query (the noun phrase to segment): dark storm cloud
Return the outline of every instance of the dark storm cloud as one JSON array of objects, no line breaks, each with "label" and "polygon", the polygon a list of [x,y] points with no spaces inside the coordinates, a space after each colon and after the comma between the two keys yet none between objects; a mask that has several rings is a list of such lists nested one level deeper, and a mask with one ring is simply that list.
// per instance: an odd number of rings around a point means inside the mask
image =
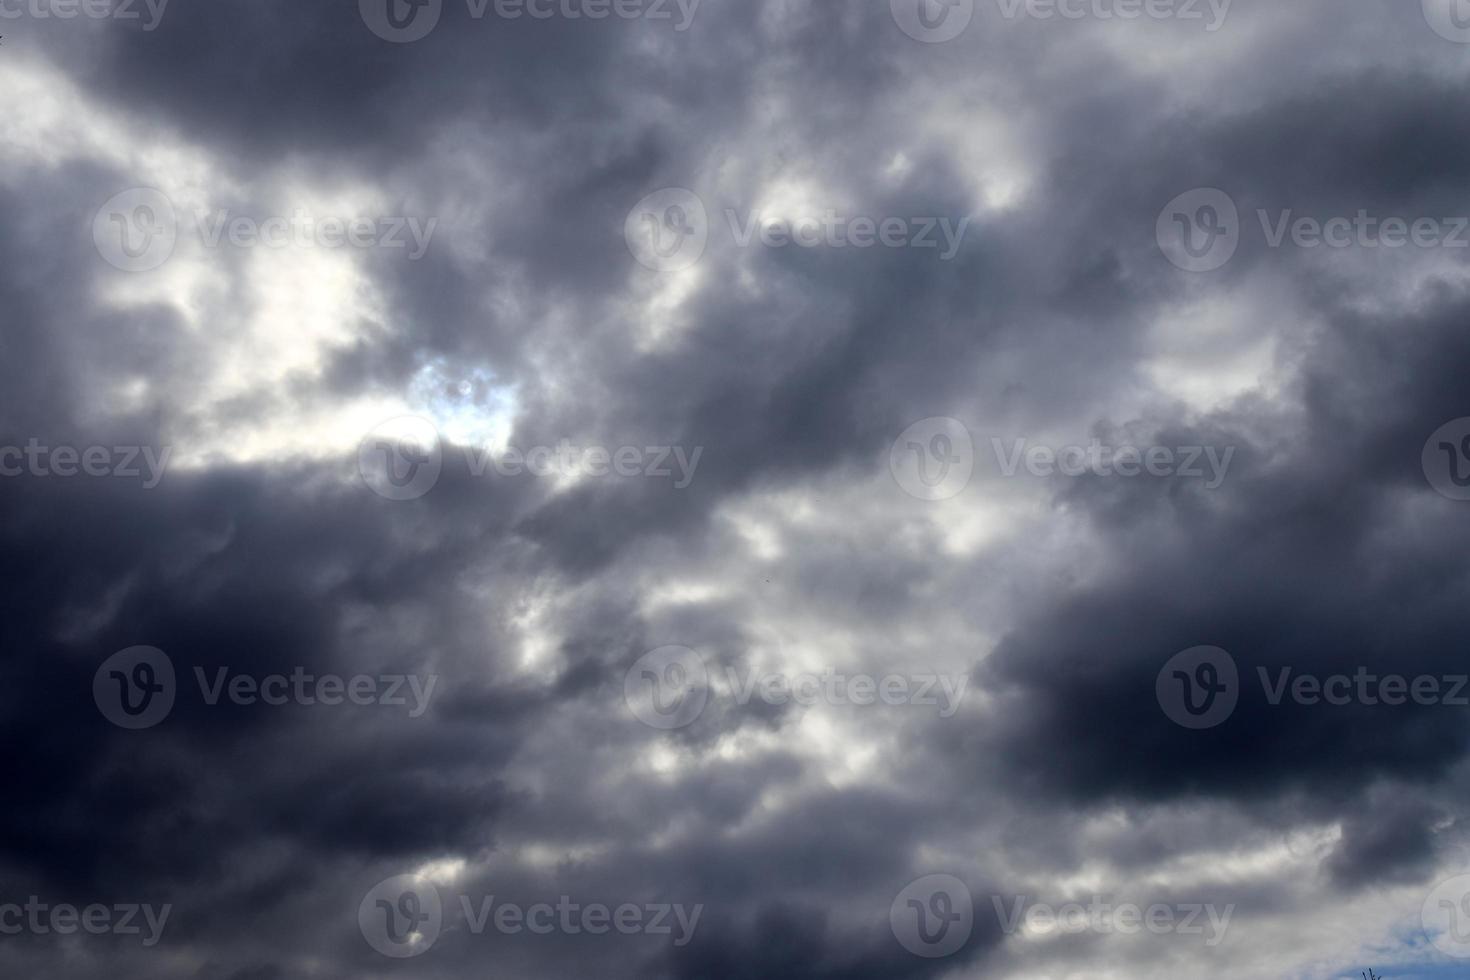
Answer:
[{"label": "dark storm cloud", "polygon": [[[126,153],[18,144],[16,169],[0,181],[1,445],[30,439],[207,447],[154,488],[80,480],[0,479],[0,566],[5,573],[0,720],[11,800],[0,819],[0,895],[176,904],[165,954],[110,941],[60,962],[54,936],[0,940],[0,970],[26,976],[269,980],[290,976],[550,976],[911,978],[1108,967],[1142,976],[1285,972],[1301,963],[1270,922],[1314,923],[1327,895],[1428,882],[1458,838],[1467,739],[1456,708],[1268,705],[1255,671],[1459,672],[1465,516],[1425,484],[1418,455],[1426,437],[1465,407],[1466,313],[1456,253],[1405,252],[1363,268],[1263,245],[1254,209],[1448,216],[1464,209],[1463,67],[1414,11],[1365,10],[1375,49],[1326,4],[1237,3],[1225,30],[1206,37],[1179,24],[1011,24],[986,5],[964,38],[925,46],[902,35],[883,3],[704,3],[687,33],[665,23],[474,20],[455,2],[429,39],[397,46],[372,35],[352,4],[172,1],[159,27],[22,21],[5,35],[76,84],[78,129],[97,105],[120,121]],[[246,313],[304,306],[333,283],[257,285],[251,252],[209,255],[218,291],[118,299],[129,280],[100,262],[87,235],[93,216],[155,143],[200,152],[217,205],[266,212],[300,173],[327,187],[369,185],[391,209],[442,220],[423,260],[353,256],[383,300],[320,359],[215,400],[196,383],[220,362],[243,370],[288,339],[270,334],[234,349]],[[682,491],[656,480],[514,481],[473,476],[453,441],[432,494],[405,504],[374,497],[340,445],[313,455],[274,444],[324,405],[399,392],[429,364],[441,388],[482,374],[517,393],[513,443],[702,446],[698,477]],[[621,702],[624,672],[652,647],[688,643],[719,670],[750,668],[774,628],[791,633],[786,664],[846,658],[874,670],[961,664],[977,688],[958,717],[834,712],[827,730],[793,705],[716,703],[679,733],[644,729]],[[904,498],[883,471],[895,435],[934,414],[965,421],[985,457],[991,435],[1058,432],[1239,450],[1219,490],[1177,480],[1006,481],[987,470],[950,511]],[[189,689],[195,669],[437,674],[442,682],[427,713],[204,705],[196,693],[148,732],[115,730],[92,703],[92,676],[106,656],[139,643],[166,650]],[[1117,949],[1094,937],[1042,950],[1000,930],[991,895],[1064,899],[1097,874],[1165,900],[1236,902],[1255,950]],[[788,185],[819,210],[974,219],[952,262],[923,251],[737,247],[724,226]],[[706,916],[692,944],[470,934],[453,899],[491,893],[513,900],[702,902]],[[1200,409],[1178,394],[1158,336],[1189,339],[1208,307],[1238,321],[1225,347],[1268,336],[1284,382]],[[629,207],[661,186],[690,186],[707,203],[715,233],[688,294],[670,310],[655,298],[675,280],[636,265],[622,236]],[[432,862],[467,862],[441,889],[454,914],[434,950],[398,965],[369,949],[353,915],[371,886]],[[1158,210],[1182,191],[1208,185],[1234,196],[1244,224],[1240,254],[1212,276],[1181,274],[1152,238]],[[1154,679],[1171,655],[1201,643],[1229,649],[1248,684],[1234,717],[1211,731],[1184,732],[1159,710]],[[975,895],[975,931],[954,958],[924,961],[895,941],[888,906],[911,880],[956,873]],[[1339,832],[1309,846],[1320,874],[1195,870],[1328,823]],[[758,560],[744,536],[764,521],[782,546]],[[243,460],[209,456],[254,433],[267,448]],[[958,542],[966,516],[986,525],[983,545]]]},{"label": "dark storm cloud", "polygon": [[[751,980],[758,977],[787,978],[804,977],[849,980],[883,977],[917,978],[938,976],[954,967],[954,962],[917,959],[885,940],[886,922],[872,922],[858,936],[834,936],[821,910],[774,903],[760,908],[748,923],[720,923],[721,940],[676,956],[672,977],[717,980]],[[966,949],[959,959],[968,960],[978,950],[999,940],[998,927],[988,935],[972,940],[974,949]]]},{"label": "dark storm cloud", "polygon": [[[1193,431],[1163,425],[1156,444],[1238,446],[1237,470],[1221,492],[1156,481],[1082,480],[1060,499],[1084,513],[1118,558],[1117,575],[1064,598],[1049,595],[1035,622],[1010,635],[987,667],[996,683],[1022,696],[1008,711],[1012,733],[1003,752],[1018,773],[1083,797],[1258,793],[1308,783],[1366,785],[1385,776],[1432,780],[1463,756],[1465,744],[1456,712],[1441,706],[1397,712],[1270,705],[1251,694],[1258,668],[1352,672],[1359,664],[1379,673],[1452,674],[1458,662],[1457,618],[1465,597],[1450,570],[1466,540],[1455,511],[1425,485],[1418,455],[1423,440],[1445,420],[1464,413],[1464,388],[1456,367],[1468,355],[1463,301],[1441,290],[1427,290],[1427,306],[1369,316],[1353,308],[1357,292],[1330,271],[1298,270],[1326,324],[1307,346],[1292,398],[1304,411],[1281,416],[1268,404],[1240,404]],[[1190,143],[1244,194],[1252,197],[1316,183],[1301,203],[1339,215],[1361,207],[1398,215],[1415,203],[1438,215],[1457,145],[1443,136],[1421,155],[1394,155],[1393,148],[1425,145],[1412,134],[1431,130],[1435,109],[1453,88],[1372,78],[1330,83],[1325,93],[1200,131]],[[1174,652],[1202,643],[1224,646],[1239,660],[1248,693],[1228,728],[1190,736],[1176,730],[1153,704],[1153,677]],[[1304,153],[1272,155],[1273,133],[1290,129]],[[1341,304],[1326,299],[1327,290],[1346,288]],[[1290,261],[1265,252],[1254,262]]]}]

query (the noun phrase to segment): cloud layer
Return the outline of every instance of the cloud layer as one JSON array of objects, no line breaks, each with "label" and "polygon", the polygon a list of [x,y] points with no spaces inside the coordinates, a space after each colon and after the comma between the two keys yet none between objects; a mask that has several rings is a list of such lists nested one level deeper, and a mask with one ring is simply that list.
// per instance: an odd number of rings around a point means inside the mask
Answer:
[{"label": "cloud layer", "polygon": [[[1451,4],[881,0],[146,2],[123,6],[10,0],[0,27],[0,214],[0,559],[5,576],[0,706],[10,804],[0,812],[0,974],[66,980],[272,980],[301,977],[934,978],[1451,976],[1467,942],[1467,706],[1456,703],[1470,544],[1470,364],[1465,46]],[[169,907],[161,934],[56,929],[47,905]],[[173,701],[157,720],[130,713],[161,683]]]}]

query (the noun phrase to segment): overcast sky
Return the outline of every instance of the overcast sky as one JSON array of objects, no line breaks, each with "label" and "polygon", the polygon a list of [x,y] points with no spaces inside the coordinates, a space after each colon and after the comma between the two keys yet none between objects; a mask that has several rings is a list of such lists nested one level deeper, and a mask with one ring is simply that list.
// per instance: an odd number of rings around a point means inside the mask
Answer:
[{"label": "overcast sky", "polygon": [[1455,977],[1470,969],[1470,274],[1470,3],[1441,0],[0,0],[0,745],[0,976],[57,980],[561,980],[825,980]]}]

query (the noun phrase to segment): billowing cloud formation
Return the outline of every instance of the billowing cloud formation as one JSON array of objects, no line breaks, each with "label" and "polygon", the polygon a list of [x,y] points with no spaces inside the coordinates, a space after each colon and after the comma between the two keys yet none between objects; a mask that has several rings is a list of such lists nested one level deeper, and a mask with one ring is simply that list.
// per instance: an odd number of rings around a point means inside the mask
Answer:
[{"label": "billowing cloud formation", "polygon": [[0,815],[0,974],[126,980],[412,977],[1032,977],[1451,976],[1470,949],[1463,621],[1470,542],[1470,316],[1465,41],[1452,4],[761,0],[409,0],[98,3],[3,2],[0,141],[0,561],[6,569],[0,707],[10,804]]}]

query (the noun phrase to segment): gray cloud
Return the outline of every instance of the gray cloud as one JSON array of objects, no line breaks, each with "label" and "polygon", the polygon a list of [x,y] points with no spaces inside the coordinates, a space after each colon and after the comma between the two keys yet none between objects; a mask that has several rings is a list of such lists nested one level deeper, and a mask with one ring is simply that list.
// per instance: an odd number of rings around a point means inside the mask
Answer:
[{"label": "gray cloud", "polygon": [[[1450,218],[1464,213],[1463,54],[1415,7],[1236,0],[1218,32],[1186,20],[1012,19],[984,0],[963,35],[936,45],[906,37],[885,3],[703,2],[685,32],[654,19],[474,18],[456,1],[425,40],[395,45],[375,36],[351,4],[171,1],[154,29],[120,19],[8,18],[0,82],[15,98],[0,127],[0,446],[147,447],[172,453],[162,480],[27,474],[0,477],[0,564],[5,572],[0,713],[12,805],[0,815],[0,902],[170,904],[157,948],[125,935],[0,935],[5,975],[209,980],[466,975],[657,977],[1264,976],[1421,975],[1452,962],[1421,921],[1421,903],[1465,865],[1463,707],[1269,703],[1258,673],[1456,675],[1465,596],[1466,507],[1425,481],[1424,440],[1467,409],[1464,259],[1454,248],[1273,248],[1258,216]],[[1038,902],[1200,903],[1235,911],[1219,946],[1188,936],[1006,933],[994,901],[1020,895]],[[703,918],[687,946],[658,935],[475,931],[459,901],[701,905]],[[223,208],[256,221],[292,215],[436,219],[422,259],[378,247],[208,245],[193,226]],[[741,702],[729,675],[947,674],[969,683],[953,718],[918,705]],[[437,677],[423,714],[374,705],[207,703],[193,678],[231,674]],[[1006,475],[992,445],[1232,448],[1218,488],[1181,475]],[[561,444],[702,449],[689,486],[647,476],[476,473],[472,450]],[[970,220],[957,250],[742,244],[730,220],[836,218]],[[165,650],[181,683],[167,720],[140,732],[112,726],[93,701],[93,675],[116,652],[142,644]],[[439,432],[443,471],[416,500],[385,500],[359,475],[359,440],[395,414],[426,417]],[[1161,710],[1155,682],[1171,656],[1202,644],[1229,651],[1242,677],[1239,703],[1223,725],[1191,732]],[[395,963],[371,948],[354,914],[377,883],[407,873],[437,888],[446,914],[430,950]],[[1171,199],[1212,186],[1238,206],[1240,247],[1221,269],[1189,274],[1165,260],[1155,223]],[[634,261],[624,223],[642,197],[688,187],[709,215],[704,256],[685,272],[655,272]],[[122,272],[93,237],[99,207],[134,186],[163,192],[180,224],[174,253],[155,270]],[[699,717],[672,731],[644,725],[624,700],[627,674],[651,649],[689,647],[713,679]],[[899,433],[933,417],[958,419],[973,440],[973,475],[952,499],[923,501],[889,471]],[[974,924],[949,957],[915,956],[889,916],[911,881],[952,874],[972,895]]]}]

